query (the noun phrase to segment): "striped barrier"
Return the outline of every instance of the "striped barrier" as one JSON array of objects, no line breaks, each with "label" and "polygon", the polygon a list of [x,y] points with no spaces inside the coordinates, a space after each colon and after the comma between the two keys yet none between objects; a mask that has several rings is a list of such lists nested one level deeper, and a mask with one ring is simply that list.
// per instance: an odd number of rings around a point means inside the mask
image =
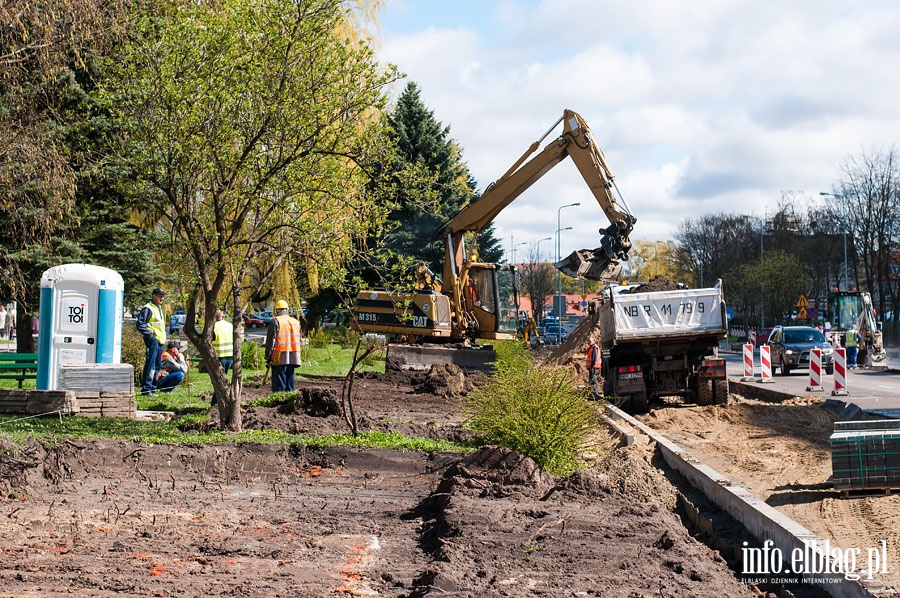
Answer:
[{"label": "striped barrier", "polygon": [[747,343],[743,345],[743,349],[744,377],[740,380],[743,382],[754,381],[753,345],[752,343]]},{"label": "striped barrier", "polygon": [[822,356],[820,348],[813,348],[810,353],[809,374],[809,384],[806,389],[807,392],[819,392],[824,390],[821,384],[821,372]]},{"label": "striped barrier", "polygon": [[759,346],[760,355],[761,377],[757,382],[762,383],[774,383],[772,376],[772,369],[770,347],[768,344]]},{"label": "striped barrier", "polygon": [[831,394],[834,396],[845,396],[850,394],[847,389],[846,374],[846,349],[843,347],[837,347],[834,351],[834,389]]}]

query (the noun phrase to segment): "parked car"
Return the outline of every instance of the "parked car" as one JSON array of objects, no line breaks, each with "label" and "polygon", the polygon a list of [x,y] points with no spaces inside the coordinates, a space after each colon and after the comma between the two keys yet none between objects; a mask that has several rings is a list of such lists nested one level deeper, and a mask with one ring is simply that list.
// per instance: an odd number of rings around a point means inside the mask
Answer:
[{"label": "parked car", "polygon": [[175,313],[170,318],[169,334],[175,335],[179,335],[185,324],[186,320],[186,315],[183,313]]},{"label": "parked car", "polygon": [[544,327],[544,339],[547,344],[556,344],[558,339],[560,343],[566,340],[568,333],[565,328],[560,328],[559,322],[549,322]]},{"label": "parked car", "polygon": [[780,326],[774,328],[769,337],[768,342],[770,348],[773,371],[776,367],[780,369],[781,375],[789,375],[793,368],[809,368],[810,353],[813,348],[821,348],[822,358],[822,369],[828,374],[833,374],[833,366],[834,350],[832,345],[828,342],[822,332],[811,326]]},{"label": "parked car", "polygon": [[243,319],[244,327],[253,329],[256,328],[262,328],[268,325],[261,319],[254,315],[248,314],[244,314]]},{"label": "parked car", "polygon": [[274,318],[274,314],[270,311],[266,310],[261,310],[254,313],[254,317],[264,322],[264,325],[268,325]]},{"label": "parked car", "polygon": [[754,348],[758,349],[759,346],[766,343],[771,334],[774,329],[773,327],[766,327],[761,330],[755,337]]}]

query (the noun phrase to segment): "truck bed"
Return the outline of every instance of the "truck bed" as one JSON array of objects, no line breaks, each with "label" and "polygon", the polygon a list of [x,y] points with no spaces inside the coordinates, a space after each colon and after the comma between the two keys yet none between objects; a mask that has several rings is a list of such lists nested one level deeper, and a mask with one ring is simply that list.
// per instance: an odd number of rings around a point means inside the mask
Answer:
[{"label": "truck bed", "polygon": [[723,336],[727,333],[721,287],[635,293],[611,293],[610,300],[603,303],[600,308],[600,322],[602,347],[607,348],[625,342],[645,342],[659,339],[676,340],[701,336]]}]

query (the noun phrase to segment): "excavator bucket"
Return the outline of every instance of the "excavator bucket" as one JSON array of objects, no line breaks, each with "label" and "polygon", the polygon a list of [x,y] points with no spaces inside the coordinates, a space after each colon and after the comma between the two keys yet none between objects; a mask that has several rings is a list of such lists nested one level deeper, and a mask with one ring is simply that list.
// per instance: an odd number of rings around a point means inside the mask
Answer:
[{"label": "excavator bucket", "polygon": [[617,260],[608,258],[600,248],[593,250],[584,249],[577,250],[561,261],[554,263],[554,267],[564,274],[573,277],[591,280],[616,281],[622,269],[621,263]]}]

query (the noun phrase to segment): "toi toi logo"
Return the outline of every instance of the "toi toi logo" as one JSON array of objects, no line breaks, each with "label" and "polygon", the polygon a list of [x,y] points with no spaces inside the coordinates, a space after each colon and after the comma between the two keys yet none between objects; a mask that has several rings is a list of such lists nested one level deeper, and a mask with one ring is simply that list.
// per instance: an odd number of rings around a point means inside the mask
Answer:
[{"label": "toi toi logo", "polygon": [[84,306],[83,304],[79,306],[69,306],[69,313],[68,317],[71,324],[79,324],[83,323],[84,319]]}]

